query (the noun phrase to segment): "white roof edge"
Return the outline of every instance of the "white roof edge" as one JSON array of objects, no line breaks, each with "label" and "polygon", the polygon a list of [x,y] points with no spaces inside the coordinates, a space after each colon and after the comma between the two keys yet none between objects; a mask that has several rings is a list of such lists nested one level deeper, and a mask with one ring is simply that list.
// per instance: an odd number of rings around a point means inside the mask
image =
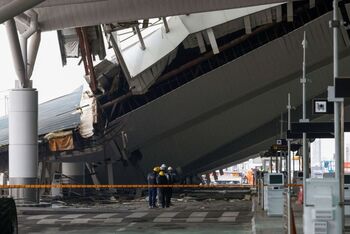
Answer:
[{"label": "white roof edge", "polygon": [[144,39],[146,50],[141,50],[140,46],[138,41],[131,45],[123,49],[122,53],[127,66],[132,77],[134,77],[141,73],[150,67],[177,48],[180,43],[190,34],[205,30],[225,23],[234,20],[271,8],[284,4],[285,3],[278,3],[274,4],[270,4],[227,10],[193,14],[189,15],[184,15],[172,17],[167,21],[170,29],[170,33],[165,33],[164,26],[154,32],[147,35]]}]

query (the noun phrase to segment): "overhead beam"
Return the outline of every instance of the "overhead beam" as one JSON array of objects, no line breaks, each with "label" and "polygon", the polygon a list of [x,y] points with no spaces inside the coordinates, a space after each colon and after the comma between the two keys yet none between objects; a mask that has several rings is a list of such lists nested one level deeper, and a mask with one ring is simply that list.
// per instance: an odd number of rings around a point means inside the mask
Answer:
[{"label": "overhead beam", "polygon": [[[253,6],[266,4],[283,3],[286,1],[284,0],[219,0],[150,0],[146,1],[142,0],[106,0],[102,1],[92,0],[88,1],[76,0],[64,0],[56,1],[48,0],[36,8],[39,14],[40,24],[42,31],[47,31],[65,28],[80,27],[89,26],[99,24],[107,24],[113,22],[126,22],[145,19],[169,16],[189,14],[195,13],[230,9]],[[8,2],[11,0],[0,0],[0,7],[4,2]],[[96,14],[96,12],[101,12],[101,14]]]},{"label": "overhead beam", "polygon": [[28,10],[45,1],[46,0],[14,0],[12,1],[2,1],[0,7],[0,24]]}]

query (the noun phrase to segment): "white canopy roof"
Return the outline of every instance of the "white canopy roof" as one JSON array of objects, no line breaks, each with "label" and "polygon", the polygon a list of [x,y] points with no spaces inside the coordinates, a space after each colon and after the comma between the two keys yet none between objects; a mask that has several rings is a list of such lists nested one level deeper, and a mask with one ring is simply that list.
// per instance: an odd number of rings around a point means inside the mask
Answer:
[{"label": "white canopy roof", "polygon": [[[95,25],[104,23],[121,22],[158,17],[180,15],[194,13],[228,9],[275,3],[281,3],[286,1],[280,0],[46,0],[35,8],[39,15],[39,20],[42,31],[46,31],[74,27]],[[5,5],[14,1],[14,0],[0,0],[0,12]],[[21,1],[16,0],[20,4]]]}]

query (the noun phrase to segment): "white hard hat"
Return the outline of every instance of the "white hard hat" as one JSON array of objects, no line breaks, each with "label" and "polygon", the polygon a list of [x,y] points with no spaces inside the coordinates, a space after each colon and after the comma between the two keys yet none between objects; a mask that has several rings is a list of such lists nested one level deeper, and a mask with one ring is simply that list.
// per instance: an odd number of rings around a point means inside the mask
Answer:
[{"label": "white hard hat", "polygon": [[164,164],[163,164],[159,167],[164,170],[168,167]]},{"label": "white hard hat", "polygon": [[172,171],[173,169],[170,165],[168,168],[168,171]]}]

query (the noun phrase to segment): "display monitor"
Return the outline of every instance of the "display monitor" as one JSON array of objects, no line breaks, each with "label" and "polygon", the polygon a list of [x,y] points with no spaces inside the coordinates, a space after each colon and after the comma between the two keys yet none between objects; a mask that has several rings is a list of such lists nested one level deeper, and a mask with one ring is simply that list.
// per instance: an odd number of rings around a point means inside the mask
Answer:
[{"label": "display monitor", "polygon": [[283,185],[284,183],[284,178],[283,174],[277,173],[279,174],[275,173],[277,174],[269,174],[269,184],[272,185]]},{"label": "display monitor", "polygon": [[345,174],[344,177],[344,184],[346,185],[350,185],[350,174]]}]

